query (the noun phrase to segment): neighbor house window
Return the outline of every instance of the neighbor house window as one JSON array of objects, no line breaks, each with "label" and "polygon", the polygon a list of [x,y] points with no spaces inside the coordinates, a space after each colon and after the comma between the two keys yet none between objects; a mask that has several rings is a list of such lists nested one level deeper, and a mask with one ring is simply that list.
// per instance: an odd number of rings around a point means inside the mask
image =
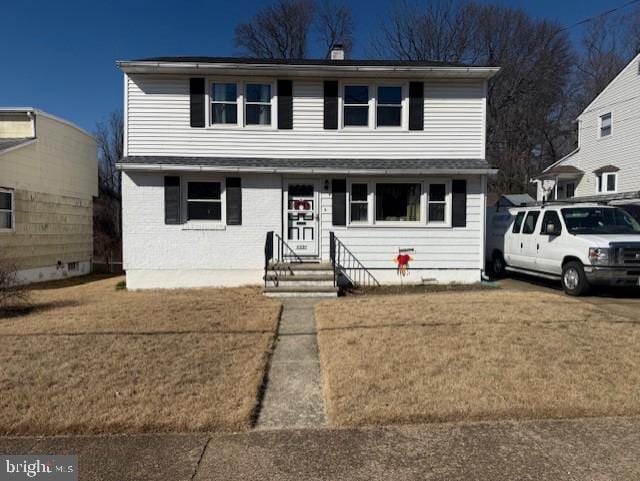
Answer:
[{"label": "neighbor house window", "polygon": [[376,186],[376,221],[389,222],[399,222],[420,221],[421,187],[421,183],[378,183]]},{"label": "neighbor house window", "polygon": [[360,222],[368,222],[368,184],[364,183],[353,183],[351,186],[350,211],[350,221],[355,223]]},{"label": "neighbor house window", "polygon": [[211,124],[237,124],[237,118],[238,114],[237,105],[237,85],[234,83],[213,83],[211,87]]},{"label": "neighbor house window", "polygon": [[0,189],[0,231],[8,231],[13,230],[14,224],[14,205],[13,192],[8,190]]},{"label": "neighbor house window", "polygon": [[402,123],[402,88],[398,86],[379,86],[377,90],[377,104],[376,111],[377,127],[386,127],[391,126],[396,127],[400,127]]},{"label": "neighbor house window", "polygon": [[446,218],[446,185],[443,183],[435,183],[433,184],[429,184],[428,201],[428,222],[445,222]]},{"label": "neighbor house window", "polygon": [[617,173],[605,173],[597,174],[596,181],[596,185],[597,193],[615,193],[617,190]]},{"label": "neighbor house window", "polygon": [[246,125],[271,125],[271,85],[268,84],[246,83],[245,100],[245,121]]},{"label": "neighbor house window", "polygon": [[566,186],[566,198],[573,198],[575,195],[575,183],[567,183]]},{"label": "neighbor house window", "polygon": [[612,113],[607,113],[600,116],[599,124],[600,124],[599,134],[600,138],[610,136],[612,132]]},{"label": "neighbor house window", "polygon": [[344,126],[368,126],[369,108],[369,90],[368,86],[344,86]]},{"label": "neighbor house window", "polygon": [[207,182],[197,181],[187,183],[187,220],[220,221],[222,218],[221,182]]}]

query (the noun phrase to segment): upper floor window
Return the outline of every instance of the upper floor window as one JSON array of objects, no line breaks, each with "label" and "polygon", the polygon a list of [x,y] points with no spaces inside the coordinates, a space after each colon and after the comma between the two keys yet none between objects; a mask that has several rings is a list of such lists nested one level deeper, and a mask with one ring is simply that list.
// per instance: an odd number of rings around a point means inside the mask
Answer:
[{"label": "upper floor window", "polygon": [[597,193],[615,193],[617,190],[617,173],[613,172],[607,173],[601,173],[597,174],[596,181],[596,187]]},{"label": "upper floor window", "polygon": [[368,126],[369,110],[369,90],[368,86],[344,86],[344,126]]},{"label": "upper floor window", "polygon": [[602,138],[611,135],[612,131],[612,113],[607,113],[600,116],[599,121],[599,136]]},{"label": "upper floor window", "polygon": [[13,230],[14,216],[14,209],[13,192],[9,190],[0,189],[0,232],[5,231],[9,231]]},{"label": "upper floor window", "polygon": [[377,127],[400,127],[402,123],[402,87],[398,86],[379,86],[377,90],[377,104],[376,111]]},{"label": "upper floor window", "polygon": [[247,83],[245,91],[245,125],[271,125],[271,111],[272,107],[271,102],[271,84]]},{"label": "upper floor window", "polygon": [[237,85],[234,83],[213,83],[211,87],[211,124],[237,124],[238,109],[237,108]]}]

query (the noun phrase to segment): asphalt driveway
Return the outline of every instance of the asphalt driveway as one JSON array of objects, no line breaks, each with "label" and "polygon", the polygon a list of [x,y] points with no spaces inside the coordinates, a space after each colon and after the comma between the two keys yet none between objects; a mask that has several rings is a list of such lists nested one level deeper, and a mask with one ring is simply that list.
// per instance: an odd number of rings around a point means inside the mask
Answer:
[{"label": "asphalt driveway", "polygon": [[[613,315],[623,316],[631,321],[640,321],[640,288],[615,288],[600,286],[596,286],[591,289],[590,293],[586,296],[579,298],[581,301],[600,308]],[[511,276],[500,280],[499,283],[502,288],[508,290],[545,292],[558,295],[559,296],[566,297],[559,282],[555,282],[528,276],[514,275],[509,275]]]}]

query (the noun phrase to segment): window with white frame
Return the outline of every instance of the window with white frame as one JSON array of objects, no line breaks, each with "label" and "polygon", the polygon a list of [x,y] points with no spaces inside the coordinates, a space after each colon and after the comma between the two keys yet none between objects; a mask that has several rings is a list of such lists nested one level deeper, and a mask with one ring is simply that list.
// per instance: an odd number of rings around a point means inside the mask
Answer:
[{"label": "window with white frame", "polygon": [[213,181],[187,181],[187,196],[186,200],[187,206],[187,221],[222,221],[222,207],[221,182]]},{"label": "window with white frame", "polygon": [[611,135],[612,131],[612,113],[607,113],[599,116],[599,137],[601,138],[606,137]]},{"label": "window with white frame", "polygon": [[446,184],[442,183],[430,183],[429,186],[427,204],[427,217],[429,223],[442,223],[446,222]]},{"label": "window with white frame", "polygon": [[375,186],[375,201],[376,209],[375,218],[377,222],[418,222],[421,218],[421,183],[377,183]]},{"label": "window with white frame", "polygon": [[213,83],[211,86],[211,125],[222,124],[237,124],[238,119],[237,92],[237,84],[233,83]]},{"label": "window with white frame", "polygon": [[376,107],[376,123],[377,127],[400,127],[402,124],[402,87],[398,86],[380,86],[377,88]]},{"label": "window with white frame", "polygon": [[271,125],[272,113],[272,105],[271,84],[247,83],[245,87],[245,125]]},{"label": "window with white frame", "polygon": [[369,125],[369,87],[365,85],[349,85],[344,87],[343,108],[343,119],[344,126],[356,126],[365,127]]},{"label": "window with white frame", "polygon": [[597,174],[596,181],[596,187],[597,193],[613,193],[617,192],[617,173],[613,172],[607,173],[601,173]]},{"label": "window with white frame", "polygon": [[14,205],[13,192],[9,190],[4,189],[0,189],[0,231],[8,231],[13,230],[14,224]]},{"label": "window with white frame", "polygon": [[351,183],[350,206],[350,222],[355,223],[364,223],[368,222],[368,213],[369,209],[368,196],[368,183]]}]

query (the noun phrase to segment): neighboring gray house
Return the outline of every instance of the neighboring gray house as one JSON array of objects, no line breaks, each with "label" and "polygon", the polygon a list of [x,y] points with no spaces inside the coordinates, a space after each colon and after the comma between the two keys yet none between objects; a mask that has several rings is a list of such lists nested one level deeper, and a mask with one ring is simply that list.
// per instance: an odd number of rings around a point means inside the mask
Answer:
[{"label": "neighboring gray house", "polygon": [[577,197],[595,200],[600,199],[622,199],[640,201],[640,54],[635,57],[587,107],[578,117],[578,148],[546,169],[533,180],[537,183],[537,200],[567,199]]}]

